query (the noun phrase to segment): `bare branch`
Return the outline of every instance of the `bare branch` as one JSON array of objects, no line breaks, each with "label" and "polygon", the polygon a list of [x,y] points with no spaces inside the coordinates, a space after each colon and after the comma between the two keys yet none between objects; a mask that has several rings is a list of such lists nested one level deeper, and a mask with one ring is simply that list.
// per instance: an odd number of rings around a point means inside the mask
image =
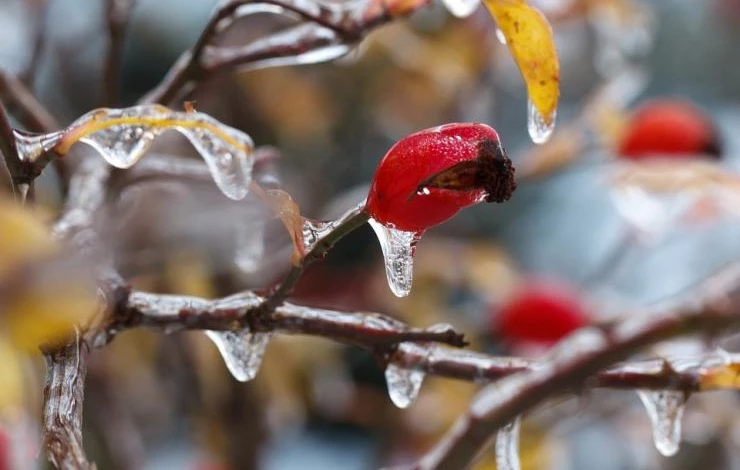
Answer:
[{"label": "bare branch", "polygon": [[125,29],[136,0],[107,0],[107,7],[108,47],[104,69],[104,89],[103,106],[108,106],[113,107],[118,106],[120,90],[120,78]]},{"label": "bare branch", "polygon": [[88,346],[79,339],[58,350],[46,352],[47,374],[44,392],[44,408],[43,412],[44,438],[49,460],[54,467],[61,470],[92,470],[96,468],[94,464],[88,461],[85,455],[82,443],[82,418],[84,394],[84,385],[87,367]]},{"label": "bare branch", "polygon": [[0,72],[0,97],[16,110],[19,121],[31,131],[48,133],[56,130],[60,127],[56,120],[46,108],[23,83],[15,77]]},{"label": "bare branch", "polygon": [[32,19],[32,29],[34,33],[34,38],[33,47],[28,65],[21,78],[24,83],[31,86],[35,78],[37,70],[39,66],[48,35],[46,25],[48,10],[48,0],[40,0],[42,1],[25,2],[33,11],[31,11]]}]

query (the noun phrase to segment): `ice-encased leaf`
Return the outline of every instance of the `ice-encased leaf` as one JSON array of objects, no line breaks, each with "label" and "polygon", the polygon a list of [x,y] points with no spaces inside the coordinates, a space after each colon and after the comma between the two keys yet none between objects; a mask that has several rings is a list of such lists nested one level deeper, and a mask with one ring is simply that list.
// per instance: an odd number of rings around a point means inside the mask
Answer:
[{"label": "ice-encased leaf", "polygon": [[519,446],[519,435],[520,431],[521,417],[517,418],[500,429],[497,433],[495,446],[496,466],[497,470],[521,470],[518,448]]},{"label": "ice-encased leaf", "polygon": [[271,333],[253,333],[246,329],[235,331],[205,331],[206,335],[214,342],[228,369],[235,379],[242,382],[252,380],[258,372],[267,346],[271,337]]},{"label": "ice-encased leaf", "polygon": [[556,111],[552,111],[551,115],[546,118],[542,115],[534,104],[529,99],[527,106],[528,115],[527,120],[527,125],[528,133],[532,141],[536,144],[543,144],[547,142],[554,131],[556,118]]},{"label": "ice-encased leaf", "polygon": [[38,155],[41,150],[53,150],[62,155],[66,154],[76,142],[83,142],[94,148],[111,165],[120,168],[129,168],[142,158],[156,137],[166,130],[175,130],[187,138],[204,159],[215,182],[226,196],[233,199],[242,199],[248,192],[253,162],[253,141],[247,134],[221,123],[208,115],[193,111],[174,111],[160,105],[141,105],[128,108],[116,109],[103,108],[91,111],[79,118],[62,132],[22,138],[19,143],[27,149],[27,155]]},{"label": "ice-encased leaf", "polygon": [[382,249],[387,279],[391,291],[398,297],[405,297],[410,293],[413,277],[413,258],[416,244],[422,234],[421,232],[402,231],[385,225],[370,218],[369,223],[375,232]]},{"label": "ice-encased leaf", "polygon": [[683,391],[665,390],[659,391],[639,390],[638,394],[646,410],[652,426],[654,444],[657,450],[664,456],[672,456],[678,452],[681,438],[681,423],[687,397]]}]

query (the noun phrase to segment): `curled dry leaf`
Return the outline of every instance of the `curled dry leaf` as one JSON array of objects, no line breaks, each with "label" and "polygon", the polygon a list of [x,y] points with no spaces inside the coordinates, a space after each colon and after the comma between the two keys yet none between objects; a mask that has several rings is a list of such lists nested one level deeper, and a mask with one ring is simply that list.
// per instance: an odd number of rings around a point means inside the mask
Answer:
[{"label": "curled dry leaf", "polygon": [[252,188],[253,192],[265,202],[277,217],[279,217],[288,232],[293,245],[293,252],[291,257],[291,261],[294,265],[298,264],[305,254],[305,250],[303,240],[303,224],[305,219],[301,216],[299,207],[288,193],[279,189],[264,189],[253,183]]},{"label": "curled dry leaf", "polygon": [[160,105],[142,105],[128,108],[116,109],[102,108],[91,111],[80,117],[64,130],[48,134],[32,135],[15,131],[18,150],[22,159],[34,162],[52,152],[62,156],[68,153],[73,145],[81,141],[91,146],[110,164],[118,168],[129,168],[139,161],[159,135],[168,130],[174,130],[185,136],[204,159],[215,182],[226,196],[233,199],[242,199],[247,193],[254,161],[253,154],[254,145],[250,136],[190,107],[184,111],[174,111]]},{"label": "curled dry leaf", "polygon": [[526,84],[530,101],[540,114],[547,125],[552,125],[559,98],[560,66],[551,26],[543,14],[524,0],[484,0],[485,5],[493,16],[502,33]]}]

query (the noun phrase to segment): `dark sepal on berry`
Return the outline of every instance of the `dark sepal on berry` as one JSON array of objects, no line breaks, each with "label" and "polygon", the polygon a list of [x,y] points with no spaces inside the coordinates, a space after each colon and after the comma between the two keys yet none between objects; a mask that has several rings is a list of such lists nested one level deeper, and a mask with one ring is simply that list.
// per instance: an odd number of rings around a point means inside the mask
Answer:
[{"label": "dark sepal on berry", "polygon": [[506,152],[497,140],[486,139],[481,141],[478,147],[477,159],[460,162],[428,178],[418,185],[416,193],[421,194],[425,188],[434,188],[458,191],[467,191],[483,189],[487,192],[486,202],[495,202],[500,203],[509,200],[517,186],[515,179],[515,169]]}]

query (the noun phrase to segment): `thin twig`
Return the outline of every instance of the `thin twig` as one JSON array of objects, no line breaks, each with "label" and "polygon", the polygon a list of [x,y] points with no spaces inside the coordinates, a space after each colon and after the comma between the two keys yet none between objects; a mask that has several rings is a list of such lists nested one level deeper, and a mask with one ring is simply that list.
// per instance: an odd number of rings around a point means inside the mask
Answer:
[{"label": "thin twig", "polygon": [[124,41],[125,29],[130,17],[131,12],[134,6],[135,0],[107,0],[107,6],[106,13],[108,32],[108,46],[104,69],[104,87],[103,106],[107,106],[114,107],[118,105],[120,92],[120,79]]},{"label": "thin twig", "polygon": [[44,50],[48,34],[46,24],[48,12],[48,0],[41,0],[39,1],[26,2],[27,5],[31,5],[34,10],[31,13],[33,17],[32,23],[32,27],[34,34],[34,41],[31,56],[27,67],[21,76],[22,82],[31,87],[32,87]]},{"label": "thin twig", "polygon": [[17,152],[16,143],[12,128],[4,106],[0,102],[0,150],[7,169],[10,175],[11,181],[11,188],[14,194],[16,194],[16,185],[29,182],[26,177],[27,170],[26,166],[21,160]]},{"label": "thin twig", "polygon": [[0,96],[7,104],[15,109],[18,119],[27,129],[33,132],[48,133],[56,130],[60,128],[59,124],[47,109],[34,95],[26,86],[22,81],[10,75],[0,72]]}]

